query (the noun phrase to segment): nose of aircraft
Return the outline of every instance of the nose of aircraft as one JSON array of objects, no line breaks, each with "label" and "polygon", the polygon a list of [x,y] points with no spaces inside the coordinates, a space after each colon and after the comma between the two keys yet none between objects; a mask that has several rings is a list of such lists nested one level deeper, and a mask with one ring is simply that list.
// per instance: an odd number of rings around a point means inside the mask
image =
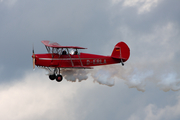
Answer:
[{"label": "nose of aircraft", "polygon": [[35,69],[35,56],[34,52],[32,56],[33,60],[33,69]]}]

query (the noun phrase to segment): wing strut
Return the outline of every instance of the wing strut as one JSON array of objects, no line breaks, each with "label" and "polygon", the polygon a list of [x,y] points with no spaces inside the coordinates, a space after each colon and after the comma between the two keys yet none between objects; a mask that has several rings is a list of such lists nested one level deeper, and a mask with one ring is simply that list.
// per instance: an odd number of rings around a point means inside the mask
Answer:
[{"label": "wing strut", "polygon": [[45,46],[48,52],[49,54],[50,52],[50,47]]},{"label": "wing strut", "polygon": [[[83,65],[80,57],[79,54],[77,54],[80,60],[81,65],[83,68]],[[79,53],[77,49],[76,48],[77,53]]]},{"label": "wing strut", "polygon": [[69,52],[68,48],[66,48],[68,52],[68,54],[70,58],[72,66],[74,66],[72,59]]}]

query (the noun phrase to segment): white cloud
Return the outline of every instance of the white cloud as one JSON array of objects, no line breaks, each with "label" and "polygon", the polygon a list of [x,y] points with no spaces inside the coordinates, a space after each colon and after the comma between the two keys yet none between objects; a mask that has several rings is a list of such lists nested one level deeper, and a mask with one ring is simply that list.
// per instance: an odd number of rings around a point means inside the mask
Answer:
[{"label": "white cloud", "polygon": [[[78,102],[73,100],[78,100],[78,88],[83,86],[82,82],[81,84],[76,83],[72,84],[69,82],[60,83],[60,84],[55,81],[50,81],[47,76],[46,76],[42,73],[36,72],[38,73],[29,73],[23,78],[19,80],[14,80],[14,82],[12,83],[1,84],[0,87],[0,119],[8,120],[15,119],[13,120],[36,119],[42,118],[51,119],[69,119],[74,120],[79,118],[80,120],[83,116],[84,115],[83,111],[81,116],[78,116],[74,113],[76,113],[76,104],[80,104]],[[86,88],[87,89],[93,87],[89,84]]]},{"label": "white cloud", "polygon": [[121,0],[112,0],[112,2],[114,5],[120,3],[118,2],[123,2],[123,6],[126,7],[137,7],[138,9],[138,14],[141,14],[149,12],[155,7],[157,6],[158,2],[162,1],[160,0],[125,0],[124,2]]},{"label": "white cloud", "polygon": [[123,0],[112,0],[112,2],[114,5],[117,4]]},{"label": "white cloud", "polygon": [[134,6],[138,6],[138,13],[141,14],[147,12],[149,12],[152,8],[157,6],[158,0],[125,0],[124,5],[125,6],[129,6],[130,7]]},{"label": "white cloud", "polygon": [[138,111],[132,115],[130,116],[128,120],[174,120],[180,118],[180,97],[178,97],[178,99],[177,103],[176,103],[173,105],[167,105],[163,107],[159,107],[154,104],[149,104],[145,107],[143,107],[145,108]]}]

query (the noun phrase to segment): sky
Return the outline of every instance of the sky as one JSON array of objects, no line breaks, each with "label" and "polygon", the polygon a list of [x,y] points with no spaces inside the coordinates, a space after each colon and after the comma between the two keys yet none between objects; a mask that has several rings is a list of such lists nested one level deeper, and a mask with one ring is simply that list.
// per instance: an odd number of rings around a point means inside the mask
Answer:
[{"label": "sky", "polygon": [[[51,1],[47,0],[0,0],[0,52],[1,56],[0,63],[0,119],[13,120],[38,120],[42,119],[47,120],[57,119],[74,120],[92,120],[97,119],[110,120],[108,119],[117,120],[123,119],[130,120],[179,120],[180,118],[180,61],[180,13],[180,0],[85,0],[55,0]],[[79,46],[89,48],[82,52],[106,55],[110,55],[116,43],[123,41],[129,46],[131,54],[129,59],[124,66],[120,64],[100,67],[96,67],[92,70],[83,70],[75,71],[70,74],[64,73],[64,79],[60,84],[55,81],[50,81],[45,70],[36,68],[33,72],[32,59],[32,47],[34,44],[35,53],[46,53],[46,49],[40,41],[47,40],[57,42],[61,45],[68,45]],[[87,79],[85,80],[77,80],[72,82],[71,78],[76,78],[79,74]]]}]

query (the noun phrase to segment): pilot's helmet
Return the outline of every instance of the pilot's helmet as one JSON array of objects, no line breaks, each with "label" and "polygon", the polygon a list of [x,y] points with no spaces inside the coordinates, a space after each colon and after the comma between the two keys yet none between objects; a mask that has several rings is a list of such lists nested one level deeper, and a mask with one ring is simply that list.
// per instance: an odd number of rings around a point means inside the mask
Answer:
[{"label": "pilot's helmet", "polygon": [[74,50],[74,55],[77,55],[78,54],[77,49],[75,52]]},{"label": "pilot's helmet", "polygon": [[68,53],[64,50],[63,49],[62,55],[66,55]]}]

